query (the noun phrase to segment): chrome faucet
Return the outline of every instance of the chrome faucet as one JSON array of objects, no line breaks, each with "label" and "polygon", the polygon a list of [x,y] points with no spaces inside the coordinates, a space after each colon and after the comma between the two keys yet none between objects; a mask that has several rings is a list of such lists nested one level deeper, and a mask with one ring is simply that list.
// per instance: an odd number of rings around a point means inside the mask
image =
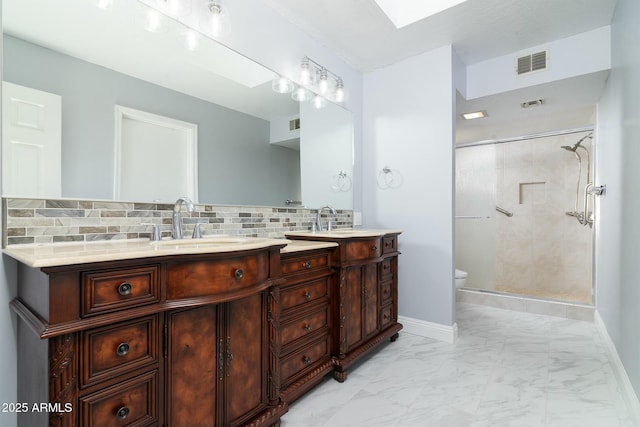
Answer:
[{"label": "chrome faucet", "polygon": [[[321,214],[323,210],[328,209],[334,216],[338,216],[336,210],[332,207],[327,205],[319,209],[318,210],[316,220],[317,230],[320,231],[324,231],[322,223]],[[331,231],[331,223],[329,220],[328,225],[328,231]]]},{"label": "chrome faucet", "polygon": [[190,213],[194,211],[194,206],[192,201],[187,197],[179,197],[175,203],[173,211],[172,230],[172,234],[174,239],[182,239],[183,237],[182,223],[181,206],[183,204],[185,204],[188,212]]}]

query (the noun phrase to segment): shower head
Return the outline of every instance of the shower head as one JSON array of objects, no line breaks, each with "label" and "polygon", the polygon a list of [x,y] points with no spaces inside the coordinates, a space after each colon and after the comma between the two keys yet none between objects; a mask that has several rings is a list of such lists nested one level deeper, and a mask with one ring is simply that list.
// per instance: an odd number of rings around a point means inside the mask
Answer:
[{"label": "shower head", "polygon": [[572,146],[561,146],[560,148],[564,149],[568,151],[575,152],[580,147],[584,149],[586,149],[586,148],[581,146],[581,144],[585,139],[589,138],[593,139],[593,134],[591,133],[582,138],[576,143]]}]

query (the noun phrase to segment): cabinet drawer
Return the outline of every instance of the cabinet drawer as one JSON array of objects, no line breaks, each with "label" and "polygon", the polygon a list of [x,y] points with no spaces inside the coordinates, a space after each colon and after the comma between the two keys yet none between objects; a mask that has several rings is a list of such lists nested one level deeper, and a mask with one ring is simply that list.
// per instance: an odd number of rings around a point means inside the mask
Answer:
[{"label": "cabinet drawer", "polygon": [[288,276],[303,272],[315,271],[320,270],[329,266],[329,253],[319,254],[306,257],[299,257],[288,259],[283,259],[282,262],[281,269],[283,276]]},{"label": "cabinet drawer", "polygon": [[384,282],[380,285],[381,293],[381,300],[383,303],[388,301],[391,300],[392,296],[393,296],[392,291],[392,281],[386,281],[388,282]]},{"label": "cabinet drawer", "polygon": [[245,256],[216,260],[208,260],[177,263],[168,266],[167,279],[167,300],[204,296],[211,296],[231,294],[262,283],[267,280],[269,272],[269,256],[266,251],[261,253]]},{"label": "cabinet drawer", "polygon": [[80,425],[87,427],[102,427],[141,426],[157,425],[159,421],[158,416],[158,371],[153,371],[84,397],[80,399]]},{"label": "cabinet drawer", "polygon": [[83,316],[87,316],[114,311],[136,306],[159,302],[159,265],[151,265],[134,268],[126,268],[114,270],[94,271],[82,273],[83,302],[82,307]]},{"label": "cabinet drawer", "polygon": [[381,278],[383,279],[392,277],[394,268],[394,263],[393,263],[391,258],[387,258],[382,261],[379,265],[379,273]]},{"label": "cabinet drawer", "polygon": [[397,236],[392,236],[388,237],[384,237],[383,240],[383,254],[389,253],[398,251],[397,250]]},{"label": "cabinet drawer", "polygon": [[158,363],[158,323],[156,315],[140,319],[85,331],[80,333],[81,352],[80,360],[81,388],[151,364]]},{"label": "cabinet drawer", "polygon": [[322,278],[320,279],[285,288],[281,294],[281,308],[284,313],[289,309],[323,298],[328,298],[329,294],[329,278]]},{"label": "cabinet drawer", "polygon": [[382,250],[380,237],[375,239],[371,239],[354,241],[349,241],[343,244],[346,246],[345,253],[348,261],[372,259],[380,257]]},{"label": "cabinet drawer", "polygon": [[317,363],[327,360],[330,356],[329,336],[324,336],[324,337],[308,345],[284,359],[281,364],[281,373],[282,383],[286,383],[287,380],[296,374]]},{"label": "cabinet drawer", "polygon": [[387,305],[382,307],[381,310],[380,321],[380,325],[381,329],[383,329],[393,322],[393,307],[392,303]]},{"label": "cabinet drawer", "polygon": [[302,316],[297,316],[292,320],[283,324],[281,334],[283,346],[288,344],[299,338],[313,333],[318,330],[328,328],[329,324],[329,306],[325,305],[323,310],[315,312]]}]

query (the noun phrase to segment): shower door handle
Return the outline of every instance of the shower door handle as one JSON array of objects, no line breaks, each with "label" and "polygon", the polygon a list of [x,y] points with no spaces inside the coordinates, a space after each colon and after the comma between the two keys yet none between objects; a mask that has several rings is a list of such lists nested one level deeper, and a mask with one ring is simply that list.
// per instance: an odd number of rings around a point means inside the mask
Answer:
[{"label": "shower door handle", "polygon": [[601,196],[605,194],[606,192],[606,185],[601,185],[599,186],[592,186],[588,191],[589,193],[594,195]]}]

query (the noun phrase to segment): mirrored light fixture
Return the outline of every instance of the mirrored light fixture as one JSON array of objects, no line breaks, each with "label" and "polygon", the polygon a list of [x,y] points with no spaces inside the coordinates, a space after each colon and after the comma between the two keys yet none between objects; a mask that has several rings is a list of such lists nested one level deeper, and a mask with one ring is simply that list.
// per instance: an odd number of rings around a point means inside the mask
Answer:
[{"label": "mirrored light fixture", "polygon": [[96,0],[96,6],[101,9],[105,10],[111,8],[109,7],[113,6],[113,0]]},{"label": "mirrored light fixture", "polygon": [[292,93],[292,99],[297,100],[295,101],[303,102],[307,101],[311,99],[312,93],[303,87],[299,86]]},{"label": "mirrored light fixture", "polygon": [[191,29],[187,29],[179,33],[178,40],[182,46],[186,49],[190,51],[196,51],[198,48],[200,40],[200,35],[195,31]]},{"label": "mirrored light fixture", "polygon": [[187,15],[191,12],[191,0],[156,0],[156,4],[158,5],[158,9],[164,13],[175,18],[180,17]]},{"label": "mirrored light fixture", "polygon": [[311,101],[312,104],[314,108],[319,109],[320,109],[326,106],[327,101],[325,97],[321,96],[320,94],[316,94]]},{"label": "mirrored light fixture", "polygon": [[300,70],[300,81],[302,85],[307,87],[324,96],[329,95],[332,87],[331,96],[334,101],[339,103],[345,100],[344,84],[342,78],[308,57],[304,57],[301,63]]},{"label": "mirrored light fixture", "polygon": [[285,77],[276,75],[272,82],[272,88],[275,92],[280,93],[288,93],[292,92],[295,86],[293,82]]},{"label": "mirrored light fixture", "polygon": [[163,14],[156,10],[149,9],[144,17],[143,28],[147,31],[153,33],[161,33],[167,31],[168,27],[165,16]]},{"label": "mirrored light fixture", "polygon": [[200,23],[201,28],[206,32],[215,37],[219,37],[227,35],[230,33],[230,20],[228,8],[219,0],[211,0],[206,5],[210,13],[202,19]]}]

